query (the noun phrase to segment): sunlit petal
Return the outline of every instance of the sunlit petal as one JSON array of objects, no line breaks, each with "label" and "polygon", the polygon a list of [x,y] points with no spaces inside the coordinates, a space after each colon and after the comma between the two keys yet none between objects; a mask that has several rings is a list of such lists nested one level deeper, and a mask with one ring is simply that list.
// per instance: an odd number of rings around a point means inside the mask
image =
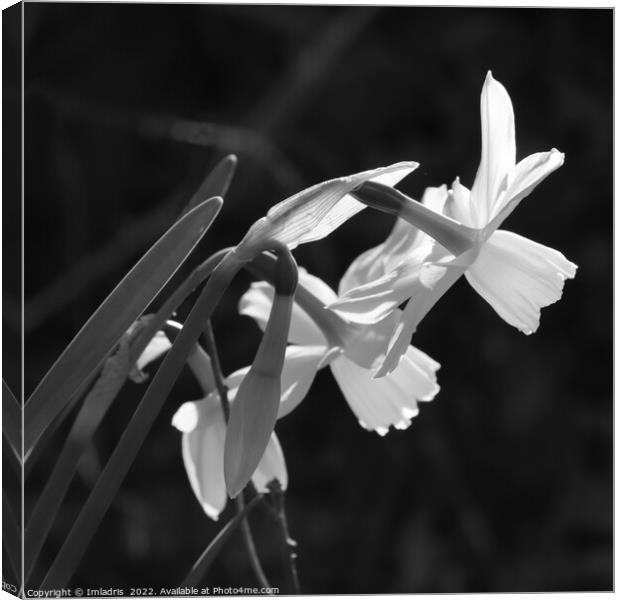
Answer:
[{"label": "sunlit petal", "polygon": [[348,194],[365,181],[378,180],[385,182],[397,182],[417,168],[418,162],[402,162],[395,164],[323,182],[302,191],[272,207],[265,217],[256,222],[236,249],[239,257],[252,256],[258,248],[274,241],[287,245],[291,250],[300,244],[322,239],[359,211],[366,207]]},{"label": "sunlit petal", "polygon": [[275,479],[279,480],[281,487],[285,490],[288,486],[288,475],[284,457],[281,447],[275,433],[272,433],[264,454],[252,478],[252,480],[258,492],[268,492],[268,484]]},{"label": "sunlit petal", "polygon": [[376,323],[385,318],[404,301],[411,296],[412,291],[419,285],[428,285],[438,271],[434,265],[422,262],[427,253],[421,250],[419,258],[414,251],[407,259],[402,261],[392,270],[379,278],[359,286],[348,291],[335,302],[327,307],[344,318],[356,323],[371,324]]},{"label": "sunlit petal", "polygon": [[[281,400],[278,412],[278,419],[290,413],[306,396],[318,370],[323,367],[330,350],[325,346],[304,346],[292,345],[287,347],[281,378]],[[229,389],[229,400],[234,401],[238,387],[251,367],[247,366],[234,372],[226,378],[225,382]]]},{"label": "sunlit petal", "polygon": [[136,363],[129,375],[130,379],[138,383],[144,381],[147,375],[142,372],[147,365],[156,360],[169,350],[172,345],[165,333],[159,330],[150,341],[136,362]]},{"label": "sunlit petal", "polygon": [[549,175],[564,163],[564,154],[553,148],[551,151],[533,154],[519,162],[509,175],[506,190],[496,204],[492,216],[492,220],[486,230],[495,231],[507,217],[518,205],[521,200],[529,195],[533,189]]},{"label": "sunlit petal", "polygon": [[457,177],[452,185],[450,196],[450,200],[445,204],[445,215],[467,226],[476,227],[478,222],[478,214],[475,204],[470,201],[470,193],[469,189],[460,183],[460,179]]},{"label": "sunlit petal", "polygon": [[511,100],[504,86],[493,78],[490,70],[485,80],[481,96],[481,126],[482,138],[481,159],[477,174],[471,192],[472,201],[477,205],[479,217],[478,227],[486,225],[493,211],[493,207],[502,189],[505,185],[505,179],[508,173],[515,165],[516,154],[514,115]]},{"label": "sunlit petal", "polygon": [[[253,318],[264,332],[268,320],[274,296],[274,289],[271,284],[264,282],[254,282],[242,297],[239,303],[239,313]],[[299,305],[294,303],[292,310],[288,341],[296,344],[325,345],[327,340],[317,325]],[[300,282],[302,271],[300,268]]]},{"label": "sunlit petal", "polygon": [[508,231],[497,231],[489,239],[483,247],[477,260],[466,274],[467,280],[482,297],[486,299],[500,316],[507,322],[527,334],[533,333],[538,328],[540,317],[540,309],[553,303],[560,299],[565,279],[574,277],[577,267],[563,256],[560,252]]},{"label": "sunlit petal", "polygon": [[409,426],[412,418],[418,414],[417,401],[432,399],[439,389],[436,380],[436,372],[440,365],[410,345],[398,368],[388,376],[381,379],[373,379],[371,370],[360,367],[345,357],[340,357],[331,363],[332,371],[348,403],[360,422],[365,428],[376,431],[383,436],[391,425],[398,429],[403,429]]},{"label": "sunlit petal", "polygon": [[345,356],[354,362],[359,366],[368,369],[376,367],[378,357],[384,356],[400,320],[401,312],[397,307],[389,313],[385,318],[378,322],[370,325],[356,324],[351,326],[351,333],[349,341],[345,346],[344,351]]},{"label": "sunlit petal", "polygon": [[210,395],[207,399],[195,402],[188,402],[181,406],[173,418],[173,425],[183,432],[182,439],[182,454],[185,468],[193,491],[205,513],[212,519],[217,520],[227,501],[223,467],[223,456],[226,428],[219,402],[215,395]]},{"label": "sunlit petal", "polygon": [[430,272],[436,276],[432,285],[424,285],[421,279],[410,289],[411,297],[402,315],[400,326],[397,328],[384,361],[374,377],[384,377],[397,367],[409,344],[413,335],[421,321],[441,297],[458,279],[473,261],[476,253],[475,249],[464,253],[460,256],[441,264],[434,265],[435,270]]},{"label": "sunlit petal", "polygon": [[[404,260],[420,260],[431,251],[434,240],[402,219],[396,219],[393,229],[385,242],[363,253],[352,262],[341,281],[338,290],[339,295],[344,295],[353,289],[383,277],[392,271]],[[444,205],[448,197],[446,185],[435,188],[427,188],[422,199],[422,203],[438,213],[442,213]]]},{"label": "sunlit petal", "polygon": [[397,164],[360,173],[346,178],[347,194],[337,203],[332,203],[332,207],[321,218],[317,226],[303,236],[290,247],[294,248],[299,244],[318,240],[325,237],[353,216],[365,208],[365,206],[347,193],[365,181],[375,181],[387,185],[394,186],[418,167],[418,163],[412,162],[402,162]]}]

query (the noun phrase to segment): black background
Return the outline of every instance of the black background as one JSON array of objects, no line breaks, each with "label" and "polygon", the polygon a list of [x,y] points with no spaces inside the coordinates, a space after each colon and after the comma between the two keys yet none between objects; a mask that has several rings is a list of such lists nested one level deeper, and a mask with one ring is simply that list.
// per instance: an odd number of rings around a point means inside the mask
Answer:
[{"label": "black background", "polygon": [[[25,264],[26,390],[28,394],[93,310],[144,251],[168,227],[211,166],[229,151],[239,154],[238,170],[221,214],[184,271],[215,250],[236,243],[251,224],[273,204],[318,181],[406,159],[422,163],[400,188],[418,199],[426,186],[450,183],[455,176],[471,187],[479,159],[479,95],[487,69],[508,89],[515,108],[518,158],[555,147],[566,153],[566,163],[523,202],[504,227],[564,252],[580,269],[559,303],[543,310],[540,331],[528,338],[503,322],[463,279],[441,300],[420,327],[414,343],[443,364],[438,376],[442,390],[405,431],[382,438],[359,427],[327,369],[320,373],[308,399],[277,426],[291,476],[287,500],[291,532],[299,543],[299,573],[305,593],[345,593],[609,590],[612,585],[612,10],[152,5],[25,4]],[[85,587],[175,586],[233,511],[229,508],[217,525],[205,518],[190,489],[181,463],[180,434],[169,425],[177,405],[198,395],[187,372],[175,388],[71,583]],[[41,559],[41,570],[50,563],[145,388],[129,382],[117,400],[71,488]],[[385,238],[393,221],[388,216],[364,211],[323,241],[298,248],[297,262],[335,287],[352,258]],[[218,310],[214,325],[226,373],[250,363],[260,337],[250,319],[236,316],[236,302],[250,280],[241,275]],[[205,585],[255,585],[239,535],[230,541],[205,580]],[[271,584],[286,587],[278,541],[268,514],[258,511],[251,521]],[[26,510],[32,505],[62,441],[63,428],[26,484]]]}]

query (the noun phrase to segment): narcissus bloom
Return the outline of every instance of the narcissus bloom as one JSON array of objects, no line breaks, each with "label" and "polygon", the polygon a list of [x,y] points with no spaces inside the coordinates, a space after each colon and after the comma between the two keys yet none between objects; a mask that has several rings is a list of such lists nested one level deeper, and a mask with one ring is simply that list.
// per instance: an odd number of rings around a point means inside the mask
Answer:
[{"label": "narcissus bloom", "polygon": [[[482,151],[480,164],[471,192],[456,180],[449,192],[445,186],[427,189],[422,204],[406,199],[399,210],[408,223],[397,222],[387,241],[357,258],[350,269],[364,275],[364,282],[359,282],[330,307],[351,321],[370,323],[383,319],[400,304],[410,299],[402,316],[399,332],[376,376],[381,377],[396,369],[418,324],[439,299],[462,274],[505,321],[527,334],[533,333],[539,325],[541,308],[556,302],[561,296],[565,279],[574,277],[577,267],[557,251],[518,235],[498,228],[519,203],[548,175],[563,164],[564,155],[555,149],[531,155],[516,164],[514,116],[510,97],[503,86],[488,72],[481,95]],[[365,192],[364,185],[356,194],[383,195],[392,206],[398,192],[371,184]],[[431,234],[432,238],[411,224]]]},{"label": "narcissus bloom", "polygon": [[[216,392],[201,400],[184,403],[173,416],[172,425],[182,432],[182,452],[184,465],[193,491],[204,511],[211,518],[216,520],[224,509],[228,498],[224,475],[224,447],[226,435],[226,426],[219,398]],[[261,460],[251,478],[258,492],[268,492],[267,484],[275,478],[279,481],[284,490],[288,486],[288,475],[282,450],[275,433],[272,433]],[[237,388],[233,388],[230,395],[234,398]]]},{"label": "narcissus bloom", "polygon": [[[224,475],[224,450],[226,434],[226,425],[219,397],[215,389],[215,385],[210,358],[202,348],[197,345],[188,358],[188,364],[206,396],[202,400],[183,403],[173,416],[172,425],[182,432],[182,457],[191,488],[207,516],[217,521],[227,502],[227,492]],[[251,478],[258,492],[268,492],[267,484],[275,478],[279,481],[283,489],[287,488],[288,476],[283,453],[276,434],[272,433],[260,461]],[[141,370],[169,350],[172,345],[164,331],[158,331],[136,363],[136,369],[132,374],[132,379],[137,382],[143,382],[147,376]],[[225,381],[229,387],[229,401],[234,401],[243,378],[237,375]],[[169,321],[170,326],[181,329],[181,324]]]},{"label": "narcissus bloom", "polygon": [[[339,318],[331,311],[322,309],[322,305],[334,302],[339,296],[321,280],[299,269],[299,286],[320,301],[318,305],[319,313],[302,308],[297,301],[293,308],[288,346],[282,374],[282,399],[278,417],[284,416],[299,404],[308,391],[317,371],[328,364],[346,400],[362,426],[384,435],[391,425],[399,429],[409,427],[412,418],[418,414],[418,401],[430,401],[439,390],[436,379],[436,372],[440,365],[420,350],[409,344],[399,365],[389,376],[382,379],[373,379],[376,367],[381,363],[399,317],[396,311],[371,325],[359,325]],[[255,319],[264,330],[273,300],[273,287],[265,282],[255,282],[240,301],[240,312]],[[235,384],[235,378],[243,376],[247,369],[241,369],[228,379]],[[347,289],[347,279],[342,280],[338,291],[343,294]]]}]

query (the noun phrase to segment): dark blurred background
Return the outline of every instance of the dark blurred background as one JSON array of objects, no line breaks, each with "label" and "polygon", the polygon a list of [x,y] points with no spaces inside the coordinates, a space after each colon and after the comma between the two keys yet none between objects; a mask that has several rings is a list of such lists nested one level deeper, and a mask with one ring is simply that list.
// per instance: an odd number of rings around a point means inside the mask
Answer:
[{"label": "dark blurred background", "polygon": [[[438,304],[416,333],[415,344],[442,363],[439,395],[422,409],[410,428],[382,438],[359,427],[327,369],[320,373],[309,397],[277,426],[291,475],[287,501],[291,532],[299,544],[299,576],[305,593],[477,592],[611,590],[612,578],[612,10],[84,4],[28,3],[25,7],[25,389],[28,394],[99,303],[156,238],[170,225],[209,169],[227,152],[239,155],[238,171],[219,217],[181,275],[213,251],[235,243],[271,205],[315,182],[406,159],[422,163],[400,188],[418,199],[426,186],[450,183],[455,176],[471,187],[480,156],[479,94],[488,68],[507,87],[515,107],[519,158],[555,147],[566,153],[566,164],[539,187],[510,218],[505,227],[561,251],[580,268],[560,302],[543,310],[540,331],[528,338],[503,322],[463,279]],[[71,583],[85,587],[175,586],[233,511],[230,506],[218,525],[208,520],[192,495],[182,464],[179,433],[169,425],[177,406],[199,394],[188,372],[174,390]],[[48,567],[145,388],[128,382],[105,421],[64,504],[40,563]],[[325,240],[296,250],[299,263],[335,287],[353,257],[384,239],[394,221],[386,215],[364,211]],[[241,275],[217,313],[214,327],[226,373],[250,363],[260,338],[254,322],[236,315],[236,302],[251,280]],[[255,585],[239,534],[226,545],[204,585]],[[269,514],[260,509],[251,520],[271,584],[286,587],[279,546]],[[38,494],[66,432],[62,427],[26,484],[26,511]]]}]

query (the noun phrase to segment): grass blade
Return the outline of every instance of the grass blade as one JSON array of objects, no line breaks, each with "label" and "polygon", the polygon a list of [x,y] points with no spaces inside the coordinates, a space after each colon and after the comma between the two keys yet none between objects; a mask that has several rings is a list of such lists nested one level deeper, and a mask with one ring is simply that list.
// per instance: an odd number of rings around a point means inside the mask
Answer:
[{"label": "grass blade", "polygon": [[211,542],[193,566],[181,585],[185,587],[197,586],[202,580],[205,574],[231,535],[262,498],[262,493],[252,499],[239,513],[225,525]]},{"label": "grass blade", "polygon": [[[85,399],[48,480],[32,511],[26,527],[24,544],[25,578],[27,582],[68,488],[77,469],[78,463],[83,453],[125,381],[136,360],[135,342],[140,328],[138,327],[132,332],[124,335],[116,352],[105,360],[104,366],[95,384]],[[149,321],[142,321],[142,331]]]},{"label": "grass blade", "polygon": [[225,157],[212,169],[203,182],[200,187],[192,197],[188,203],[183,214],[189,211],[199,204],[204,198],[219,197],[224,198],[227,192],[235,172],[237,163],[237,157],[232,154]]},{"label": "grass blade", "polygon": [[42,584],[40,589],[57,589],[65,587],[121,484],[164,403],[190,352],[202,331],[203,325],[210,316],[242,264],[224,259],[215,269],[189,315],[182,329],[152,380],[145,394],[133,415],[119,442],[71,529]]},{"label": "grass blade", "polygon": [[83,380],[99,367],[106,356],[122,335],[143,311],[178,268],[207,230],[220,210],[222,203],[221,198],[211,198],[193,209],[177,221],[148,251],[110,294],[75,337],[35,390],[25,406],[25,451],[29,451],[49,424],[70,401]]}]

